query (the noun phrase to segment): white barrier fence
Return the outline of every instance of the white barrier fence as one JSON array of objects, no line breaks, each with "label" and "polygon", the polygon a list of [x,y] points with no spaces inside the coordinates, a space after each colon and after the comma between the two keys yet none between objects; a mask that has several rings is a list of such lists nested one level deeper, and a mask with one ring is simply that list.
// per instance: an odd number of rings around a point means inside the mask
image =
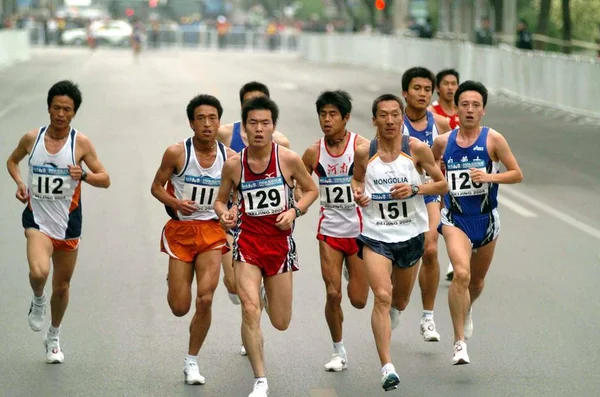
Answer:
[{"label": "white barrier fence", "polygon": [[24,30],[0,30],[0,69],[11,65],[16,62],[30,60],[31,54],[28,32]]},{"label": "white barrier fence", "polygon": [[402,73],[410,67],[420,65],[428,68],[435,72],[448,67],[458,69],[462,80],[478,80],[485,84],[491,92],[500,92],[527,102],[555,108],[600,119],[600,62],[561,54],[531,51],[523,51],[512,48],[477,46],[467,42],[419,39],[415,38],[368,35],[320,34],[302,34],[300,42],[300,53],[302,58],[313,62],[331,64],[345,64],[392,71]]}]

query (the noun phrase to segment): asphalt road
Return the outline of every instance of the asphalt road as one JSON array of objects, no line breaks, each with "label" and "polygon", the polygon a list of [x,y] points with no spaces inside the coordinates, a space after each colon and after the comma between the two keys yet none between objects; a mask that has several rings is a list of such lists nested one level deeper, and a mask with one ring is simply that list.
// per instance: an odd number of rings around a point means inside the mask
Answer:
[{"label": "asphalt road", "polygon": [[[21,221],[22,205],[14,198],[15,188],[6,171],[0,173],[0,290],[1,294],[0,315],[0,396],[245,396],[251,391],[252,373],[247,359],[238,355],[240,311],[229,302],[225,288],[220,284],[214,301],[212,326],[198,361],[207,380],[206,386],[184,386],[182,370],[191,313],[182,319],[172,316],[166,301],[167,256],[159,252],[159,234],[168,215],[150,193],[150,184],[165,147],[191,134],[185,114],[186,103],[197,93],[210,93],[220,98],[225,108],[223,123],[239,119],[238,89],[250,79],[267,83],[282,111],[278,128],[290,138],[292,148],[300,153],[321,135],[314,103],[321,90],[343,88],[355,97],[350,129],[371,138],[370,101],[383,92],[400,93],[400,75],[348,67],[311,65],[291,55],[181,51],[147,52],[136,63],[128,51],[72,49],[36,49],[32,60],[0,71],[0,157],[4,162],[24,132],[47,123],[46,92],[52,84],[65,77],[79,82],[85,98],[73,125],[91,138],[111,175],[112,185],[108,190],[83,187],[84,234],[78,264],[72,283],[71,302],[62,327],[61,343],[67,359],[63,365],[45,365],[42,336],[30,330],[26,320],[31,297]],[[296,239],[299,247],[301,270],[295,274],[294,313],[289,331],[278,332],[264,319],[265,351],[271,396],[354,397],[383,395],[422,396],[590,396],[598,394],[600,361],[600,289],[596,286],[600,277],[600,213],[597,202],[600,191],[600,124],[579,124],[559,113],[541,112],[491,96],[485,122],[505,135],[526,175],[522,185],[501,188],[501,236],[484,293],[474,308],[475,333],[468,345],[472,365],[453,367],[451,325],[447,303],[448,282],[441,280],[436,305],[436,321],[443,340],[439,343],[424,343],[418,331],[421,308],[419,287],[393,335],[392,355],[402,382],[398,391],[384,393],[380,386],[380,368],[370,328],[371,299],[365,310],[354,310],[345,298],[345,342],[350,368],[342,373],[326,373],[323,368],[331,353],[331,343],[323,313],[325,292],[320,273],[316,238],[317,208],[297,222]],[[440,258],[443,273],[448,262],[441,239]]]}]

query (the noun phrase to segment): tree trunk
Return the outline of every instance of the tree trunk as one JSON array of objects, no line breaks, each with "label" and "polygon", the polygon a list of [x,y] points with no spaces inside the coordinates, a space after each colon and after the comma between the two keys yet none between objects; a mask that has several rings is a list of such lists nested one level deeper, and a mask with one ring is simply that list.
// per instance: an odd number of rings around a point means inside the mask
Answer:
[{"label": "tree trunk", "polygon": [[503,32],[503,0],[493,0],[494,9],[495,17],[495,32]]},{"label": "tree trunk", "polygon": [[369,13],[369,22],[374,32],[377,29],[376,22],[376,16],[375,1],[373,0],[363,0],[363,2],[367,8],[367,9]]},{"label": "tree trunk", "polygon": [[[562,0],[563,27],[563,40],[570,42],[572,38],[571,13],[570,15],[570,0]],[[567,54],[571,53],[572,48],[570,44],[566,44],[568,45],[563,46],[563,52]]]},{"label": "tree trunk", "polygon": [[[538,17],[538,25],[537,23],[536,33],[542,35],[547,35],[551,10],[551,0],[541,0],[540,9]],[[539,50],[545,50],[546,45],[543,41],[535,42],[535,48]]]},{"label": "tree trunk", "polygon": [[386,0],[386,6],[383,11],[384,20],[383,25],[383,32],[386,34],[393,34],[395,29],[394,24],[393,14],[394,6],[394,0]]},{"label": "tree trunk", "polygon": [[345,9],[351,22],[351,30],[352,32],[356,32],[360,31],[360,22],[352,7],[351,3],[350,5],[350,0],[342,0],[345,6]]}]

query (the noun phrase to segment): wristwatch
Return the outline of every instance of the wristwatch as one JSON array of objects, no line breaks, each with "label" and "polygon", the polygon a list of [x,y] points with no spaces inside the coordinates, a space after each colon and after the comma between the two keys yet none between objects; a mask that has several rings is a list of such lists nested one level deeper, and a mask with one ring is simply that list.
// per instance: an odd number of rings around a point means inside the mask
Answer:
[{"label": "wristwatch", "polygon": [[304,215],[304,212],[299,209],[298,207],[294,206],[293,207],[293,208],[295,211],[296,218],[298,218],[303,215]]},{"label": "wristwatch", "polygon": [[88,173],[86,171],[82,171],[82,175],[80,179],[83,181],[85,181],[87,177]]},{"label": "wristwatch", "polygon": [[412,192],[412,196],[414,196],[418,194],[419,190],[420,190],[418,185],[412,185],[411,188]]}]

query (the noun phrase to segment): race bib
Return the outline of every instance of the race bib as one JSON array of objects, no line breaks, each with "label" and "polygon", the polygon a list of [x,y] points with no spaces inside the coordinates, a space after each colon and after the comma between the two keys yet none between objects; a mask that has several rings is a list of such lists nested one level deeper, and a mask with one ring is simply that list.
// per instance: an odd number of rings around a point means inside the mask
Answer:
[{"label": "race bib", "polygon": [[45,166],[33,166],[32,169],[31,184],[32,190],[30,193],[33,198],[39,200],[62,200],[70,198],[73,192],[71,185],[72,181],[75,182],[70,176],[68,168],[57,168]]},{"label": "race bib", "polygon": [[353,198],[352,190],[350,184],[352,177],[350,176],[334,176],[330,177],[323,177],[319,178],[320,194],[320,202],[322,207],[334,209],[351,209],[356,207]]},{"label": "race bib", "polygon": [[284,179],[280,176],[278,177],[265,179],[261,180],[245,182],[241,183],[241,189],[243,193],[244,205],[245,213],[250,216],[256,217],[282,213],[286,209]]},{"label": "race bib", "polygon": [[455,197],[460,197],[488,194],[488,184],[481,182],[473,182],[471,179],[471,173],[470,168],[475,168],[480,170],[486,172],[485,162],[482,160],[477,160],[467,163],[451,164],[447,164],[446,177],[451,195]]},{"label": "race bib", "polygon": [[416,217],[416,211],[413,199],[401,200],[395,199],[391,197],[391,193],[373,193],[371,197],[371,205],[374,209],[374,220],[376,225],[387,226],[391,226],[407,224],[413,222]]},{"label": "race bib", "polygon": [[196,203],[197,211],[202,212],[210,212],[214,211],[213,206],[218,193],[218,191],[220,184],[220,178],[213,178],[206,176],[197,176],[185,175],[183,189],[183,199],[193,201]]}]

